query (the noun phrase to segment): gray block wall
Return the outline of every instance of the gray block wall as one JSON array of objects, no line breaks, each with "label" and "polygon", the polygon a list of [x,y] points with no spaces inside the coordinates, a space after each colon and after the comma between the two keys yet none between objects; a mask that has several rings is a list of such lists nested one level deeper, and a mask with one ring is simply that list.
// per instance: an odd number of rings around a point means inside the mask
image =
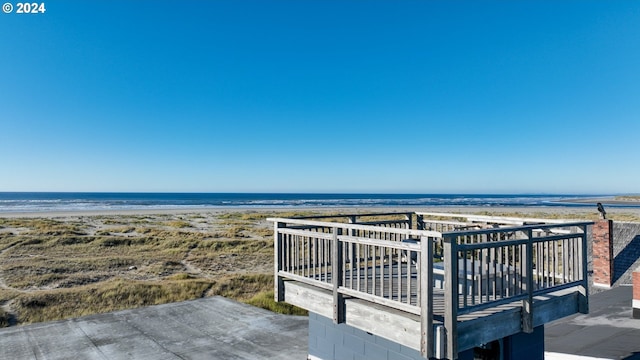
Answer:
[{"label": "gray block wall", "polygon": [[334,324],[332,319],[309,312],[309,353],[312,359],[334,360],[424,360],[418,351],[350,326],[345,324]]},{"label": "gray block wall", "polygon": [[526,360],[544,360],[544,324],[535,328],[533,332],[529,334],[525,333],[521,333],[510,336],[503,340],[503,359]]},{"label": "gray block wall", "polygon": [[[345,324],[334,324],[331,319],[309,312],[309,351],[310,359],[333,360],[424,360],[418,351]],[[473,348],[459,354],[459,360],[473,360]]]},{"label": "gray block wall", "polygon": [[614,222],[613,229],[613,242],[614,264],[614,285],[632,285],[632,274],[634,270],[640,266],[640,223],[622,222]]}]

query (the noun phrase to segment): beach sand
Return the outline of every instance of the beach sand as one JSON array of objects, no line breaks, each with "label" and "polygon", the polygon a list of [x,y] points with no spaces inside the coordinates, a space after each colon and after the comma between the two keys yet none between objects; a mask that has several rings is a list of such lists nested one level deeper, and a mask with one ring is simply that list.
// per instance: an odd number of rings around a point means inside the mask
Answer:
[{"label": "beach sand", "polygon": [[[412,211],[470,214],[492,214],[501,215],[508,214],[532,216],[550,214],[556,217],[566,217],[570,219],[574,217],[585,218],[592,217],[595,221],[598,217],[596,203],[605,201],[610,204],[621,205],[639,205],[639,201],[615,201],[610,198],[585,199],[571,200],[571,203],[592,204],[592,207],[559,206],[541,206],[529,207],[523,206],[505,207],[471,206],[395,207],[211,207],[207,208],[197,207],[192,208],[158,209],[97,210],[20,212],[0,212],[0,218],[70,218],[100,216],[120,216],[167,215],[204,214],[215,216],[227,213],[261,213],[270,216],[278,216],[278,214],[299,212],[348,214],[355,213],[406,212],[414,212]],[[640,207],[609,207],[605,205],[607,213],[613,218],[620,216],[627,218],[636,217],[640,220]]]}]

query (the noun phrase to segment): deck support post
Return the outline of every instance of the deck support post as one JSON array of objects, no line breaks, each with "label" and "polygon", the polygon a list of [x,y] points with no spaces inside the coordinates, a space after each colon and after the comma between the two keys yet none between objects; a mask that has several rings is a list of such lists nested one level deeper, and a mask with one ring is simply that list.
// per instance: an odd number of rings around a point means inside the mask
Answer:
[{"label": "deck support post", "polygon": [[435,353],[434,355],[435,359],[444,359],[446,355],[445,349],[446,340],[446,336],[445,329],[442,325],[438,325],[436,329]]},{"label": "deck support post", "polygon": [[582,276],[582,284],[579,290],[578,299],[578,311],[584,314],[588,314],[589,310],[588,300],[588,296],[589,280],[587,270],[587,234],[588,228],[585,224],[584,226],[579,226],[582,231],[580,251],[581,263],[580,275]]},{"label": "deck support post", "polygon": [[421,248],[420,255],[420,259],[417,263],[420,274],[420,307],[421,315],[420,319],[421,325],[421,347],[420,349],[422,357],[428,359],[433,358],[434,354],[433,308],[433,263],[433,244],[429,237],[422,236],[420,243]]},{"label": "deck support post", "polygon": [[343,258],[342,247],[339,243],[339,236],[342,235],[342,228],[333,227],[332,230],[333,234],[332,249],[332,274],[333,296],[333,321],[337,324],[345,322],[345,308],[344,295],[338,291],[342,285],[343,263]]},{"label": "deck support post", "polygon": [[444,295],[445,299],[445,318],[444,320],[446,332],[446,351],[447,359],[454,360],[458,358],[457,339],[457,322],[458,300],[458,255],[456,237],[455,235],[443,234],[444,261],[445,291]]},{"label": "deck support post", "polygon": [[527,237],[527,242],[525,248],[523,259],[525,262],[525,272],[524,276],[526,283],[526,298],[522,300],[522,331],[526,333],[532,333],[534,329],[533,324],[533,286],[534,282],[533,275],[533,247],[532,230],[526,231]]},{"label": "deck support post", "polygon": [[279,228],[283,228],[286,227],[286,223],[276,222],[274,224],[274,273],[274,301],[279,302],[284,301],[284,282],[283,277],[279,276],[279,271],[282,270],[283,260],[283,235],[279,232]]}]

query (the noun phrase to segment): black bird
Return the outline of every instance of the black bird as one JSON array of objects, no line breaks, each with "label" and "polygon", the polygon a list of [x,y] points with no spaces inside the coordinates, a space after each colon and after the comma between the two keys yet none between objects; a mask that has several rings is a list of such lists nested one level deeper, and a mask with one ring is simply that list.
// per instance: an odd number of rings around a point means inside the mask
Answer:
[{"label": "black bird", "polygon": [[603,203],[598,202],[597,204],[597,208],[600,213],[602,219],[606,219],[606,212],[602,204]]}]

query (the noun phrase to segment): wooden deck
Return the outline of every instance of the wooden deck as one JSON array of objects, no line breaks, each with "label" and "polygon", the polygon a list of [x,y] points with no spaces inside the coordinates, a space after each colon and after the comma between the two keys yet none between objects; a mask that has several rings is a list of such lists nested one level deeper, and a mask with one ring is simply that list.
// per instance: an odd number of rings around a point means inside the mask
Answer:
[{"label": "wooden deck", "polygon": [[[421,334],[420,316],[356,298],[345,298],[345,320],[346,324],[391,340],[403,345],[417,350],[421,350]],[[458,351],[463,351],[491,341],[521,332],[521,300],[464,315],[459,317],[457,327]],[[333,316],[333,300],[331,291],[292,280],[284,282],[285,295],[284,301],[329,318]],[[577,296],[574,289],[566,289],[548,295],[534,298],[534,327],[567,316],[580,312]],[[434,333],[444,326],[445,297],[442,290],[434,289]],[[446,347],[443,339],[436,339],[434,353],[443,355]]]},{"label": "wooden deck", "polygon": [[[275,289],[277,301],[285,301],[321,315],[391,340],[420,351],[425,358],[456,359],[459,352],[521,332],[531,332],[535,327],[571,314],[588,311],[586,288],[586,223],[543,223],[518,226],[517,220],[503,218],[491,224],[485,216],[478,222],[455,220],[442,220],[442,214],[435,220],[424,219],[422,214],[370,214],[378,221],[357,221],[357,215],[344,216],[349,221],[320,221],[316,219],[275,219]],[[434,270],[434,255],[444,263]],[[449,231],[439,233],[426,227]]]}]

